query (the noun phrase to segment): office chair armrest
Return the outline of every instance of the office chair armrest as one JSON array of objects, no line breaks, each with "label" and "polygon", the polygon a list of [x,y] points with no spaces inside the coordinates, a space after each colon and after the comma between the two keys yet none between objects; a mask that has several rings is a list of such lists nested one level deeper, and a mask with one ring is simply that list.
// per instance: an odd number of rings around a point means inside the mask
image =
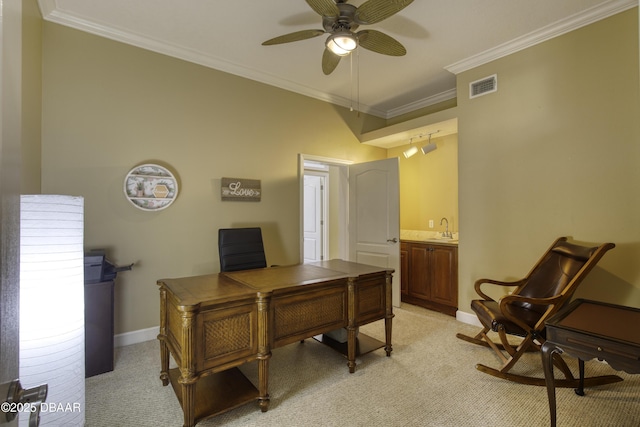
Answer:
[{"label": "office chair armrest", "polygon": [[525,279],[521,279],[517,281],[509,282],[500,281],[492,279],[485,278],[481,279],[477,279],[474,285],[474,288],[477,294],[481,296],[484,300],[494,301],[494,299],[485,294],[481,289],[481,285],[484,283],[501,286],[510,287],[515,287],[519,286],[523,283]]}]

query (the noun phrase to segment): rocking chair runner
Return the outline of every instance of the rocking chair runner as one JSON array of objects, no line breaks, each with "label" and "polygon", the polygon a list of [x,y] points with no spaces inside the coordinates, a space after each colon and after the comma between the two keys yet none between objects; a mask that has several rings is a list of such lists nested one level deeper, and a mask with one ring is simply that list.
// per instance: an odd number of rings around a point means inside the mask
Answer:
[{"label": "rocking chair runner", "polygon": [[[458,338],[477,344],[492,348],[503,362],[501,369],[491,368],[481,364],[476,365],[476,369],[494,376],[525,384],[545,386],[545,378],[536,378],[510,373],[509,371],[526,351],[539,351],[545,340],[545,321],[567,303],[571,298],[577,287],[607,251],[615,247],[614,243],[606,243],[596,247],[586,247],[567,242],[566,236],[556,240],[524,279],[511,282],[505,282],[489,279],[480,279],[475,282],[475,291],[484,299],[472,301],[471,307],[484,327],[474,338],[458,333]],[[553,362],[567,379],[555,382],[557,387],[576,387],[578,383],[562,358],[558,354]],[[511,294],[503,297],[496,301],[484,293],[480,288],[484,283],[515,288]],[[606,384],[622,380],[617,375],[586,378],[584,383],[590,386]],[[489,331],[497,332],[501,343],[494,343],[488,335]],[[518,336],[522,338],[519,344],[511,344],[508,336]]]}]

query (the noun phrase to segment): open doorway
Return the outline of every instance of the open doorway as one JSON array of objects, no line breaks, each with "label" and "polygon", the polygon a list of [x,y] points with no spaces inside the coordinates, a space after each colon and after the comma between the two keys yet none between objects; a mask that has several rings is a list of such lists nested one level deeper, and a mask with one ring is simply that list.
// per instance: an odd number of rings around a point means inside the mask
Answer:
[{"label": "open doorway", "polygon": [[336,258],[347,259],[348,235],[347,225],[348,221],[348,165],[353,163],[348,161],[301,154],[299,160],[302,185],[301,190],[301,231],[302,239],[300,259],[304,262],[310,262]]},{"label": "open doorway", "polygon": [[[315,158],[301,154],[299,158],[300,204],[300,259],[306,262],[316,261],[315,254],[320,253],[327,259],[341,259],[374,266],[393,269],[395,273],[392,280],[392,303],[398,307],[400,300],[399,199],[399,175],[397,158],[385,159],[355,164],[349,162],[331,159]],[[324,196],[318,196],[318,187],[324,184]],[[324,239],[321,243],[316,240]]]}]

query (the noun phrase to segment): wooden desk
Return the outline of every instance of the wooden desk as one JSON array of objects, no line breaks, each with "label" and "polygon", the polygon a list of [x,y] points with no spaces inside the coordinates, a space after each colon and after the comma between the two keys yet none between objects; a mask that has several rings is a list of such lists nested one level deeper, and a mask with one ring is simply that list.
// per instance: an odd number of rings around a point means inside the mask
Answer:
[{"label": "wooden desk", "polygon": [[612,368],[630,373],[640,373],[640,309],[587,300],[579,299],[572,302],[568,307],[549,319],[546,325],[547,340],[542,347],[542,359],[546,381],[549,402],[551,426],[556,426],[556,413],[555,390],[553,371],[553,354],[565,352],[579,359],[580,382],[575,394],[584,395],[584,360],[595,358],[607,361]]},{"label": "wooden desk", "polygon": [[[394,271],[338,260],[317,263],[224,273],[202,276],[159,280],[161,305],[160,316],[161,379],[164,386],[171,383],[183,409],[185,427],[190,427],[202,420],[257,399],[263,413],[269,406],[268,383],[268,365],[272,349],[342,327],[347,329],[347,364],[350,372],[354,372],[358,342],[357,331],[359,326],[381,319],[385,320],[385,343],[380,343],[377,348],[384,346],[388,357],[392,351],[391,338],[393,312],[391,302],[391,275]],[[258,362],[258,389],[236,367],[254,360]],[[178,367],[169,371],[169,355],[172,355]]]}]

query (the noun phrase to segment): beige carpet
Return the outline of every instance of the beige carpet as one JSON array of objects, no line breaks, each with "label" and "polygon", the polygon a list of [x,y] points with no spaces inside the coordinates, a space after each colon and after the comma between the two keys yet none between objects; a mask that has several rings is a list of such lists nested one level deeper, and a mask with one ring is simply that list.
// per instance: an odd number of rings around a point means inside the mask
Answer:
[{"label": "beige carpet", "polygon": [[[458,322],[454,318],[404,304],[401,309],[395,309],[392,356],[388,359],[382,349],[359,358],[356,372],[349,375],[345,358],[327,347],[310,339],[274,350],[270,365],[270,409],[265,413],[260,412],[257,403],[251,403],[199,423],[198,426],[528,426],[550,425],[546,388],[516,384],[481,373],[475,369],[476,362],[498,367],[498,361],[492,351],[457,339],[455,333],[475,334],[479,328]],[[181,408],[171,386],[163,387],[159,379],[159,344],[153,341],[116,349],[115,371],[86,379],[86,425],[90,427],[107,426],[181,426],[183,421]],[[619,374],[625,381],[616,384],[587,389],[584,397],[576,396],[572,389],[558,389],[558,426],[640,426],[640,375]],[[543,376],[539,354],[529,354],[516,372]],[[608,365],[590,360],[586,365],[587,375],[616,373]],[[360,328],[364,332],[381,340],[384,336],[383,321]],[[257,380],[256,362],[242,366],[242,371],[255,384]],[[577,363],[571,360],[570,366],[577,374]]]}]

